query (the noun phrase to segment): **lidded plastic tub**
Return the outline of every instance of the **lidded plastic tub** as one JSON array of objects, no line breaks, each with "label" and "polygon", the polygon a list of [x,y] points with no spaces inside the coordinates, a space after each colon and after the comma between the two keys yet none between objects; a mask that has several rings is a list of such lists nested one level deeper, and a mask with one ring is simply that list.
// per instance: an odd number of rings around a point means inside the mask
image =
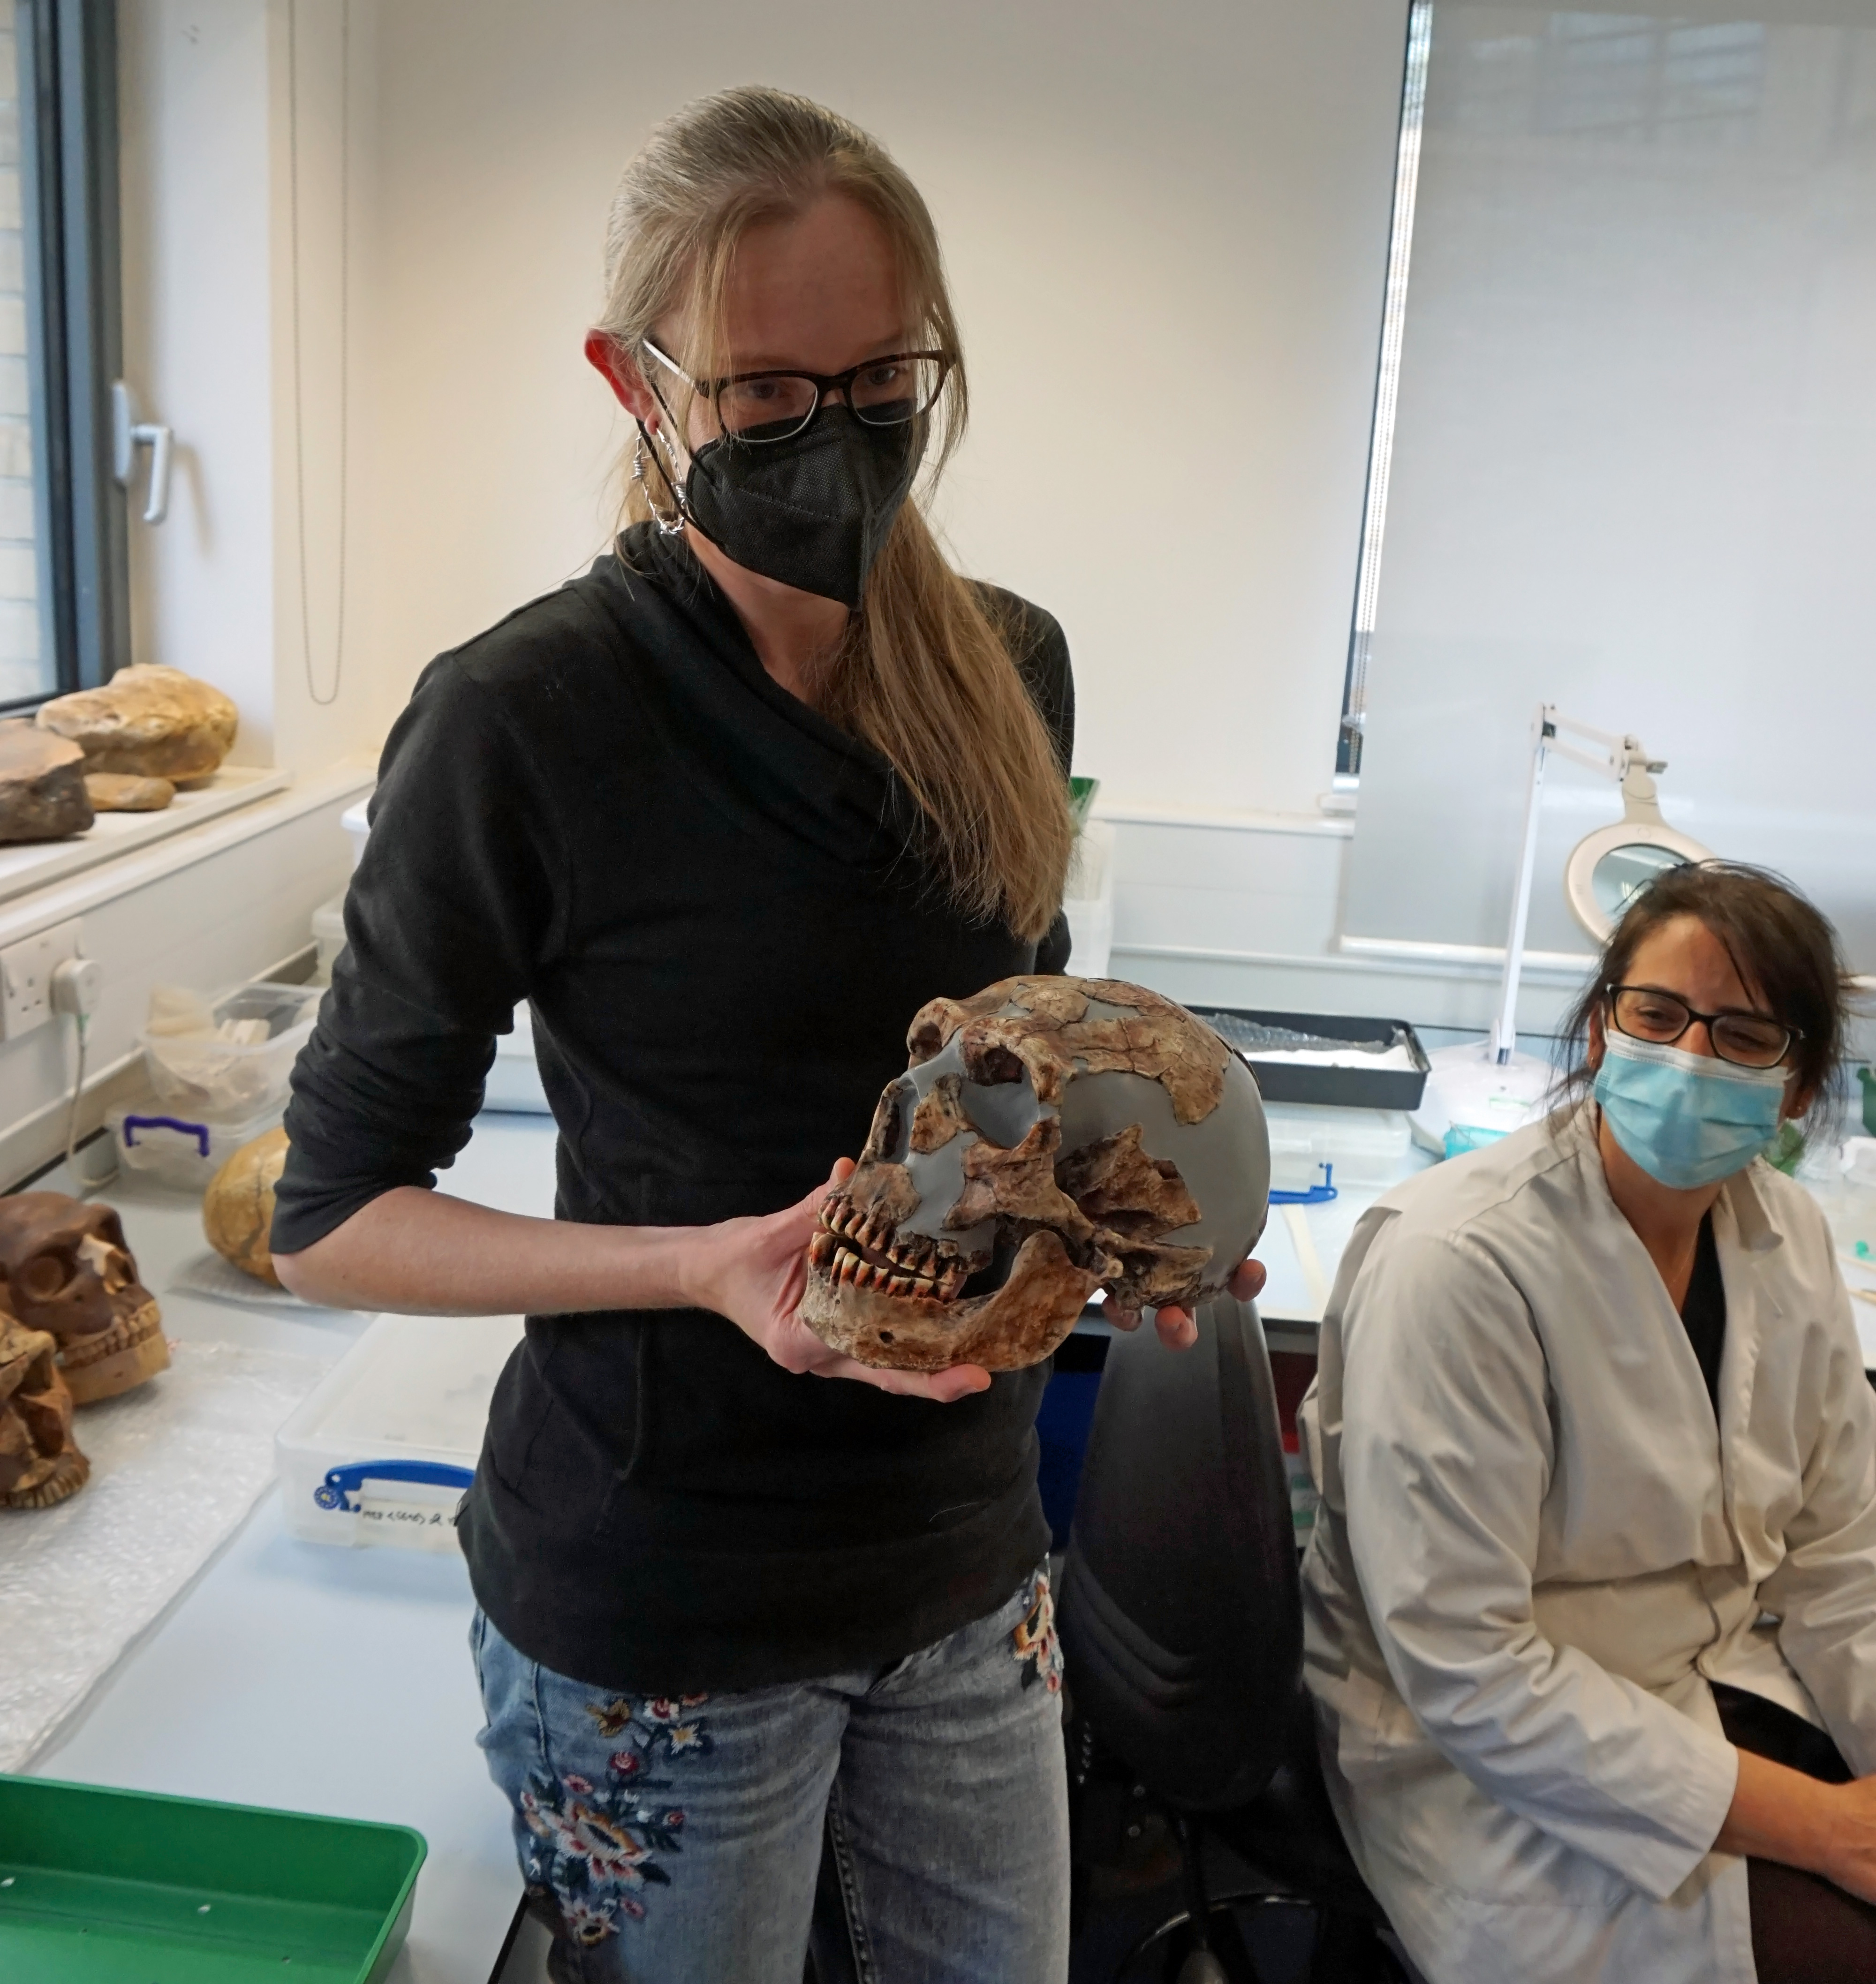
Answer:
[{"label": "lidded plastic tub", "polygon": [[495,1382],[525,1331],[522,1317],[436,1318],[379,1315],[276,1436],[277,1468],[289,1527],[308,1541],[447,1551],[456,1550],[455,1510],[474,1476]]},{"label": "lidded plastic tub", "polygon": [[321,990],[317,987],[260,981],[225,994],[208,1006],[205,1028],[169,1031],[153,1020],[139,1036],[153,1089],[159,1099],[193,1115],[210,1114],[223,1118],[251,1114],[276,1100],[284,1104],[292,1065],[313,1029]]},{"label": "lidded plastic tub", "polygon": [[184,1190],[202,1192],[228,1158],[244,1145],[277,1126],[284,1116],[284,1096],[276,1097],[252,1113],[219,1115],[167,1102],[148,1092],[114,1104],[107,1111],[105,1121],[120,1165],[152,1176],[158,1182]]}]

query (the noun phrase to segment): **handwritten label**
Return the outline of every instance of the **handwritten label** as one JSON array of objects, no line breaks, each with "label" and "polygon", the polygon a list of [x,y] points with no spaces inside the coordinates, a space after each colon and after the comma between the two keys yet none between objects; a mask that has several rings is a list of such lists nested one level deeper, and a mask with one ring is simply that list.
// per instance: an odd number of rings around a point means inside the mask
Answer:
[{"label": "handwritten label", "polygon": [[357,1543],[451,1553],[459,1548],[455,1531],[456,1508],[462,1496],[461,1490],[409,1483],[366,1481],[357,1504],[357,1527],[354,1536]]}]

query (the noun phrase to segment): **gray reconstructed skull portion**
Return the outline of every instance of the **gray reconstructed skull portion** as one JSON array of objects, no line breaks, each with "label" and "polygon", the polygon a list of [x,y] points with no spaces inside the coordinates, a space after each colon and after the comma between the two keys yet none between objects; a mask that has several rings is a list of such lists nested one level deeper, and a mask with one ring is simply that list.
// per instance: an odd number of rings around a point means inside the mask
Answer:
[{"label": "gray reconstructed skull portion", "polygon": [[810,1252],[802,1315],[828,1344],[871,1365],[930,1371],[965,1361],[994,1369],[1022,1368],[1050,1354],[1097,1288],[1128,1309],[1196,1302],[1217,1292],[1263,1231],[1270,1164],[1261,1104],[1250,1071],[1210,1029],[1160,994],[1116,980],[1028,977],[1005,980],[967,1000],[935,1000],[919,1012],[909,1032],[910,1067],[884,1091],[854,1175],[827,1198]]}]

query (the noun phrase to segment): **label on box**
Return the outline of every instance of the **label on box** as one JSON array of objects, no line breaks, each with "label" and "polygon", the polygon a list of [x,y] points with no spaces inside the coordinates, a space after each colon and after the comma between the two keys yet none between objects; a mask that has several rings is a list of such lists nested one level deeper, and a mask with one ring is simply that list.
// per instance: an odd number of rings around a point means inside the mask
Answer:
[{"label": "label on box", "polygon": [[456,1510],[463,1494],[460,1488],[435,1486],[424,1483],[368,1480],[362,1486],[356,1506],[357,1523],[355,1543],[445,1553],[455,1552],[459,1547],[455,1534]]}]

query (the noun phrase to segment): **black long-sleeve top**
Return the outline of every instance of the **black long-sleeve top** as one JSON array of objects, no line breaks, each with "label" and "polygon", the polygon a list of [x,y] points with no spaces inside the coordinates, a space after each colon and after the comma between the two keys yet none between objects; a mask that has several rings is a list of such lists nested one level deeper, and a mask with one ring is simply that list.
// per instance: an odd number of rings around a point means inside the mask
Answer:
[{"label": "black long-sleeve top", "polygon": [[[468,1140],[497,1035],[529,1000],[543,1081],[559,1126],[557,1216],[596,1224],[698,1225],[790,1205],[862,1142],[881,1088],[905,1065],[905,1028],[925,1000],[1066,962],[1065,924],[1039,947],[958,913],[924,856],[921,819],[886,762],[772,682],[730,605],[682,545],[642,526],[587,573],[430,665],[387,743],[332,987],[296,1070],[272,1244],[297,1252],[394,1186],[429,1186]],[[505,1636],[549,1667],[602,1686],[661,1693],[749,1687],[898,1658],[995,1607],[1045,1552],[1032,1424],[1046,1369],[997,1375],[988,1392],[946,1406],[781,1369],[726,1319],[693,1310],[533,1315],[497,1387],[480,1463],[458,1522],[476,1597]],[[1025,679],[1068,763],[1073,700],[1066,644],[1052,618],[1008,595],[993,596]]]}]

